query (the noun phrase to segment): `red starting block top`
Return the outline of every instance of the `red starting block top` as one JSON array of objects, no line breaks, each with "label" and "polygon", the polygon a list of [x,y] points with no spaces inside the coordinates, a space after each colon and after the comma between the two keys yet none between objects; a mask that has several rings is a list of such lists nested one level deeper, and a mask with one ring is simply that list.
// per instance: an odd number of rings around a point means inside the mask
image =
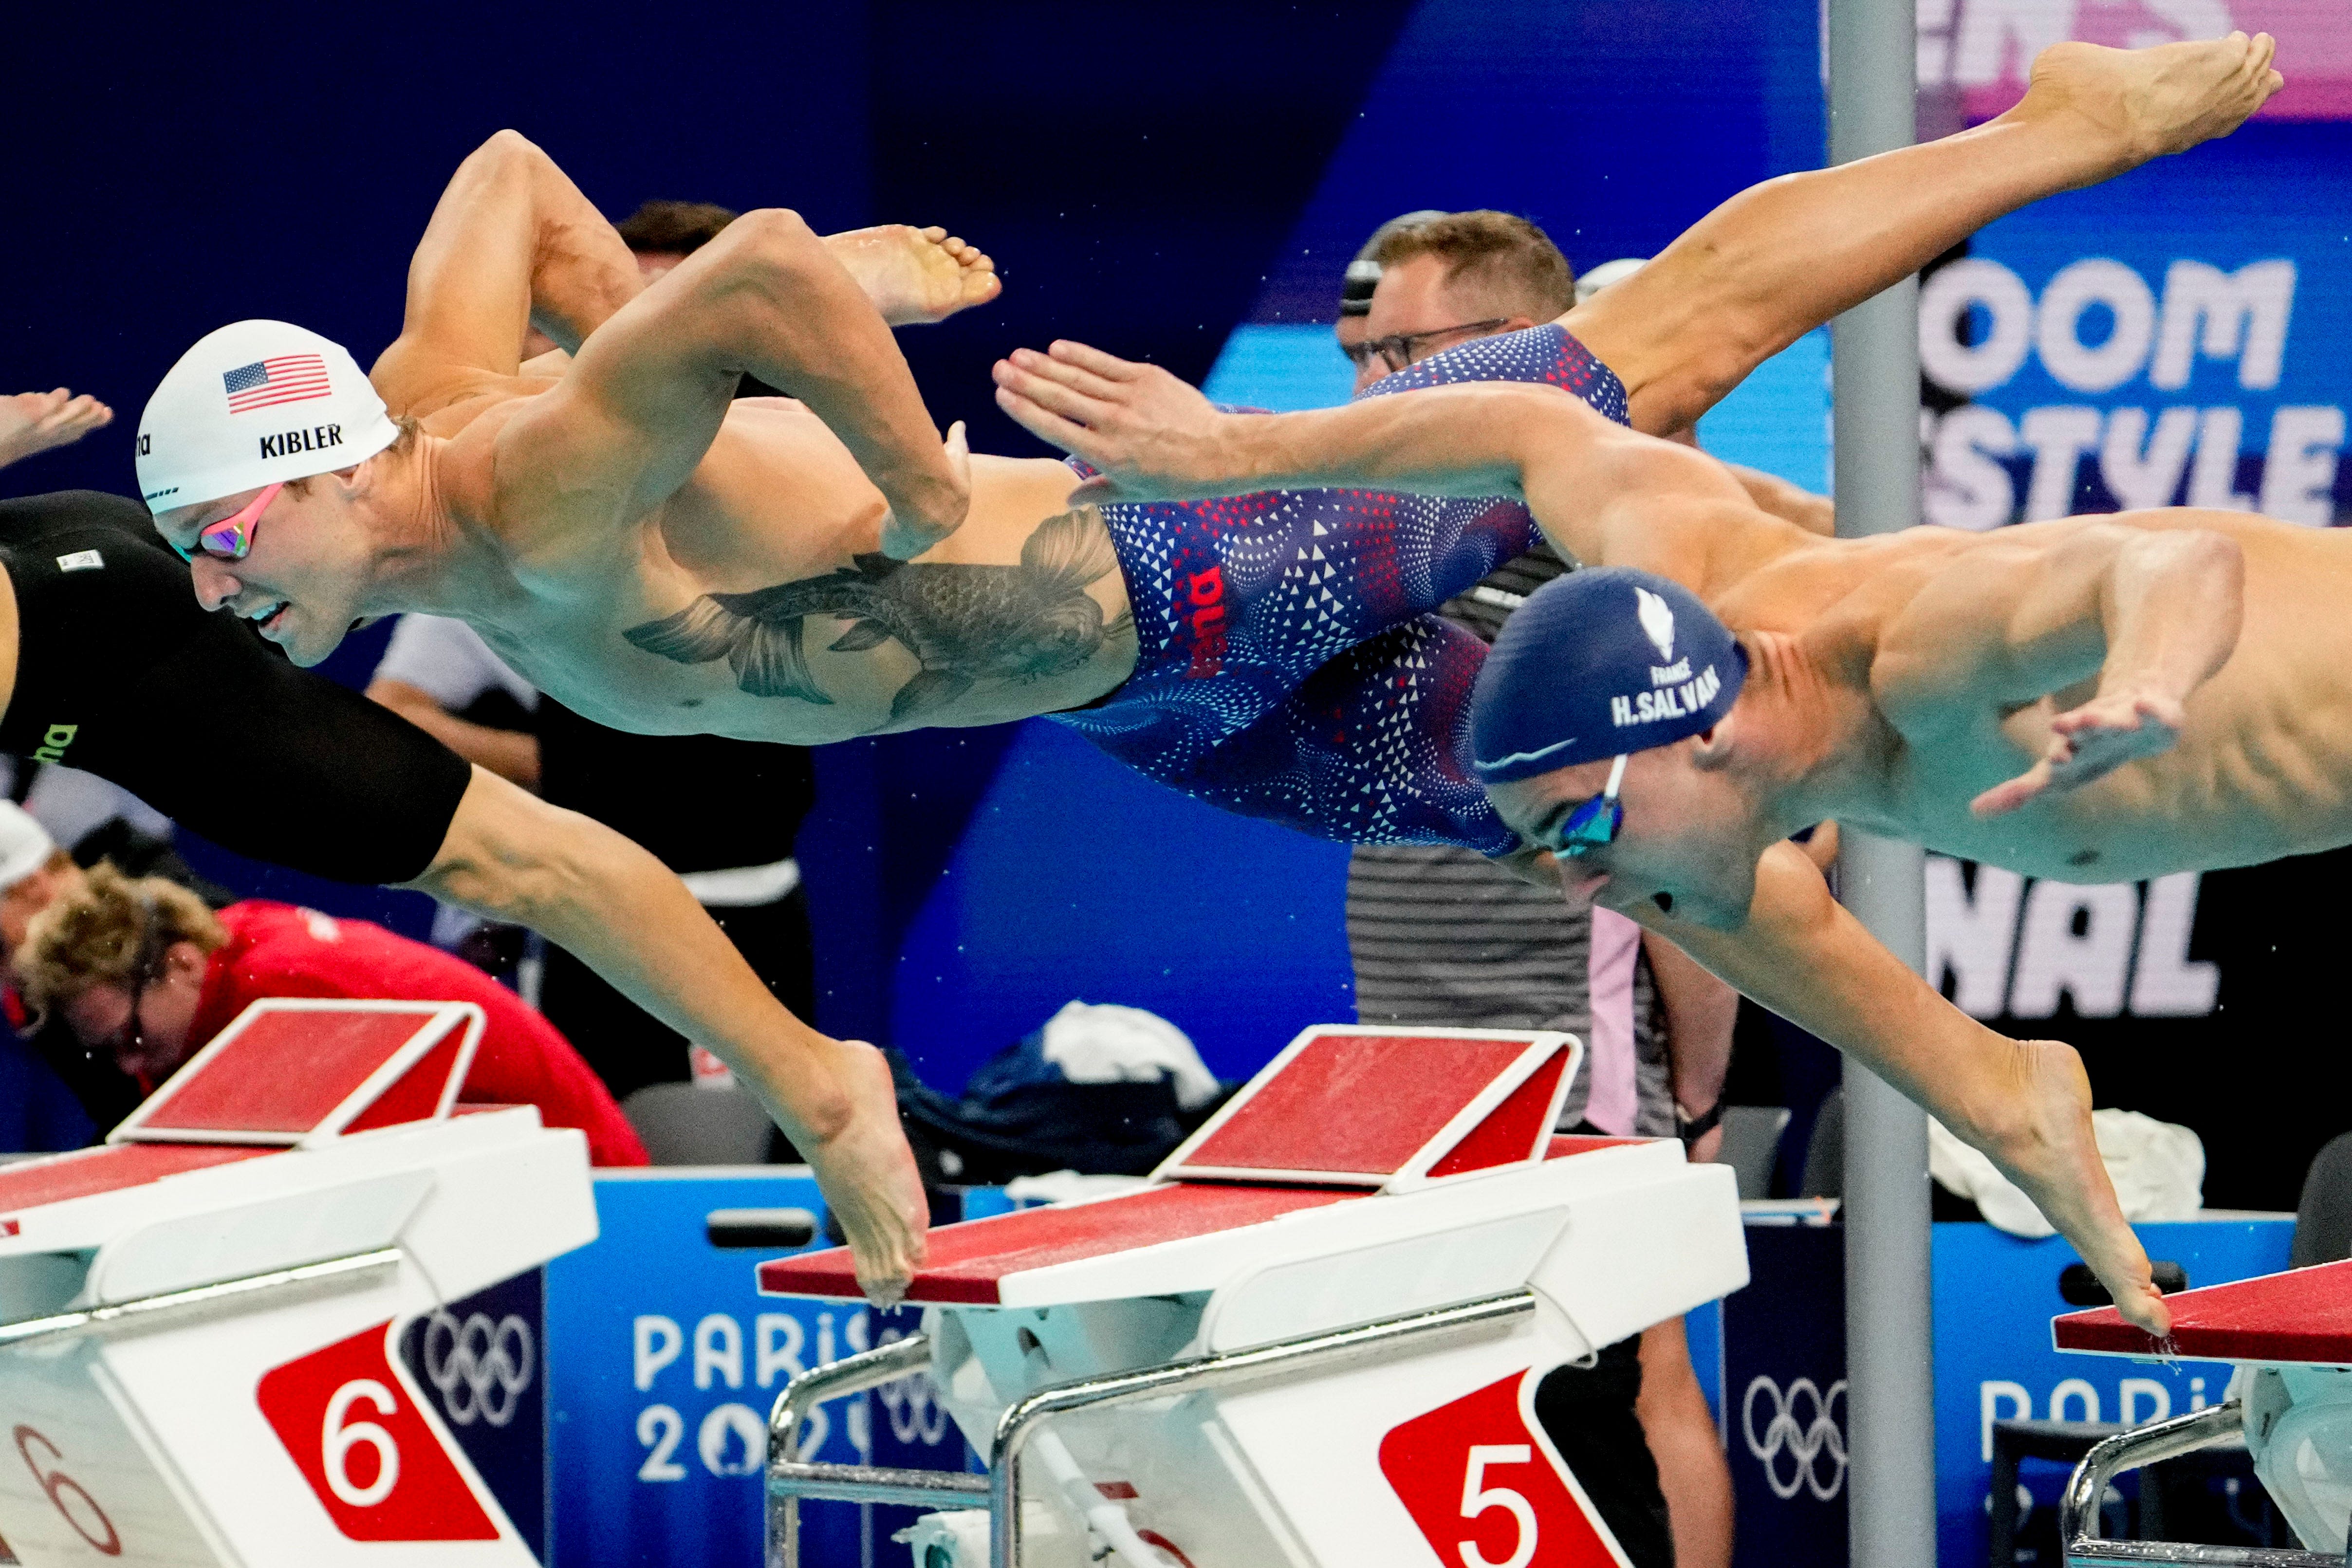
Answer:
[{"label": "red starting block top", "polygon": [[292,1145],[399,1124],[436,1120],[447,1114],[472,1060],[484,1024],[480,1008],[467,1003],[273,998],[255,1002],[109,1135],[111,1143],[177,1142]]},{"label": "red starting block top", "polygon": [[2053,1323],[2053,1343],[2060,1350],[2150,1357],[2158,1355],[2258,1363],[2294,1363],[2352,1365],[2352,1261],[2326,1264],[2183,1292],[2166,1298],[2174,1320],[2171,1340],[2161,1343],[2126,1322],[2113,1307],[2060,1316]]},{"label": "red starting block top", "polygon": [[1160,1179],[1201,1177],[1268,1183],[1289,1181],[1385,1187],[1398,1181],[1457,1175],[1538,1158],[1580,1055],[1573,1037],[1555,1032],[1428,1030],[1407,1033],[1369,1027],[1323,1026],[1306,1030],[1153,1173]]},{"label": "red starting block top", "polygon": [[[1324,1026],[1304,1031],[1159,1168],[1153,1187],[1089,1203],[1028,1210],[942,1228],[930,1234],[929,1263],[909,1284],[908,1301],[940,1304],[1001,1305],[1009,1278],[1244,1229],[1344,1200],[1643,1140],[1563,1138],[1550,1134],[1581,1053],[1579,1041],[1559,1032],[1426,1030],[1405,1034],[1371,1027]],[[848,1250],[836,1249],[764,1263],[757,1270],[761,1290],[772,1294],[854,1297],[859,1292]]]},{"label": "red starting block top", "polygon": [[[1218,1234],[1370,1194],[1326,1188],[1186,1182],[1156,1186],[1087,1203],[1033,1208],[942,1227],[929,1233],[929,1262],[909,1285],[908,1301],[937,1304],[997,1304],[1007,1276],[1166,1243]],[[758,1267],[759,1286],[764,1293],[851,1298],[859,1293],[849,1250],[837,1248],[766,1262]],[[1630,1138],[1554,1135],[1547,1142],[1546,1159],[1557,1159],[1656,1140]]]},{"label": "red starting block top", "polygon": [[274,1153],[270,1148],[189,1145],[122,1145],[85,1150],[0,1170],[0,1219],[14,1212],[143,1185],[173,1176]]},{"label": "red starting block top", "polygon": [[[941,1228],[930,1233],[929,1262],[908,1287],[908,1301],[945,1304],[992,1304],[1001,1301],[1000,1285],[1009,1275],[1236,1229],[1366,1195],[1324,1189],[1179,1183],[1091,1202],[1027,1209]],[[761,1291],[769,1293],[853,1298],[860,1293],[848,1249],[837,1248],[763,1263],[757,1269]]]}]

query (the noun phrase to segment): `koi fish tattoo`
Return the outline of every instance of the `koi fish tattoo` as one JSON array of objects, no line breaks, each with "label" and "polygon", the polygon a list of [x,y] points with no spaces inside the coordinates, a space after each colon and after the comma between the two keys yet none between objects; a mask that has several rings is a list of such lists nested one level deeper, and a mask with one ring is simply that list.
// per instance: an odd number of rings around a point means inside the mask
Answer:
[{"label": "koi fish tattoo", "polygon": [[891,716],[894,722],[950,706],[981,680],[1034,681],[1072,672],[1133,624],[1125,610],[1108,622],[1086,588],[1118,567],[1097,513],[1084,507],[1046,519],[1025,540],[1019,566],[909,563],[874,552],[856,555],[850,567],[743,593],[708,593],[678,613],[628,629],[623,635],[635,646],[676,662],[698,664],[726,658],[746,694],[828,705],[834,701],[814,680],[803,649],[803,622],[811,615],[847,618],[852,624],[827,646],[834,652],[860,652],[894,639],[917,658],[921,669],[894,695]]}]

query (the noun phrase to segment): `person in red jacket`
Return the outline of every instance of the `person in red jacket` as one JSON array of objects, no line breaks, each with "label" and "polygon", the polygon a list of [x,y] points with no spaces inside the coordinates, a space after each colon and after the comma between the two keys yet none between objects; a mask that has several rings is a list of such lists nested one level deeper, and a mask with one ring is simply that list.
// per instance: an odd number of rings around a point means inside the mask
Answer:
[{"label": "person in red jacket", "polygon": [[14,962],[26,1000],[40,1014],[60,1016],[88,1049],[108,1054],[148,1092],[157,1087],[256,999],[282,997],[467,1001],[482,1007],[488,1022],[459,1098],[467,1103],[534,1104],[547,1125],[581,1129],[597,1166],[644,1166],[648,1155],[612,1097],[560,1032],[520,999],[467,963],[373,925],[265,900],[247,900],[215,914],[188,890],[160,877],[131,879],[103,862],[36,916]]}]

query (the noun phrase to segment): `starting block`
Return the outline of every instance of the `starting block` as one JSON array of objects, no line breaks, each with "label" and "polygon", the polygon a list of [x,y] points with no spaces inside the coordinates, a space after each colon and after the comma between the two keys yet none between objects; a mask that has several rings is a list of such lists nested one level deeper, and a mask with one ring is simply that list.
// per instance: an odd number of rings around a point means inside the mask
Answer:
[{"label": "starting block", "polygon": [[29,1568],[82,1568],[116,1560],[160,1568],[272,1568],[359,1563],[520,1568],[531,1563],[543,1522],[543,1413],[533,1270],[595,1236],[585,1142],[578,1132],[542,1129],[532,1107],[458,1110],[454,1103],[484,1025],[473,1004],[281,999],[251,1006],[97,1148],[0,1167],[0,1539]]},{"label": "starting block", "polygon": [[[2061,1536],[2070,1568],[2116,1568],[2124,1564],[2231,1564],[2252,1568],[2343,1568],[2352,1507],[2352,1262],[2336,1262],[2168,1296],[2175,1324],[2169,1340],[2158,1343],[2108,1308],[2061,1316],[2052,1325],[2058,1350],[2145,1359],[2179,1356],[2230,1361],[2239,1367],[2221,1405],[2119,1434],[2095,1448],[2072,1477],[2062,1504]],[[2099,1500],[2116,1475],[2242,1436],[2264,1488],[2308,1551],[2105,1541],[2099,1537]]]},{"label": "starting block", "polygon": [[[1533,1416],[1534,1391],[1545,1374],[1746,1283],[1746,1256],[1731,1170],[1687,1164],[1675,1141],[1556,1137],[1551,1129],[1583,1050],[1566,1034],[1326,1026],[1306,1031],[1132,1193],[941,1228],[908,1297],[927,1308],[921,1333],[798,1377],[777,1403],[769,1441],[769,1568],[795,1565],[798,1498],[840,1498],[933,1508],[913,1531],[918,1568],[1085,1568],[1111,1552],[1127,1568],[1355,1568],[1373,1563],[1449,1568],[1605,1568],[1626,1559]],[[922,1372],[991,1469],[987,1478],[805,1463],[797,1447],[803,1416],[820,1401]],[[761,1265],[763,1292],[846,1298],[857,1292],[847,1254],[837,1249]],[[1025,1454],[1045,1479],[1026,1485]]]}]

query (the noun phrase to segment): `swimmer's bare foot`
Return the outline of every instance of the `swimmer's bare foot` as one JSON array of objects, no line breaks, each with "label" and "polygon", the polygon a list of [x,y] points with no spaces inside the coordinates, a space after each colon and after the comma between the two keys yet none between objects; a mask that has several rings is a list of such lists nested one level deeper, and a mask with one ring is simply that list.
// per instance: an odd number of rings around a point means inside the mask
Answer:
[{"label": "swimmer's bare foot", "polygon": [[2221,39],[2171,44],[2126,51],[2072,41],[2046,47],[2033,61],[2028,92],[2011,114],[2021,119],[2063,115],[2097,136],[2109,153],[2098,180],[2233,131],[2284,84],[2272,66],[2275,42],[2267,33],[2249,37],[2240,31]]},{"label": "swimmer's bare foot", "polygon": [[877,1307],[896,1306],[925,1259],[928,1205],[916,1163],[900,1124],[889,1067],[878,1050],[859,1041],[839,1041],[841,1079],[852,1103],[851,1117],[827,1140],[802,1144],[800,1151],[814,1173],[832,1213],[838,1220],[851,1249],[860,1287]]},{"label": "swimmer's bare foot", "polygon": [[2169,1333],[2170,1315],[2154,1284],[2146,1253],[2124,1217],[2095,1139],[2091,1088],[2077,1052],[2059,1041],[2020,1041],[2008,1072],[2007,1103],[1981,1116],[1965,1135],[2028,1196],[2108,1288],[2122,1316],[2156,1338]]},{"label": "swimmer's bare foot", "polygon": [[919,229],[905,225],[888,225],[829,235],[824,244],[854,277],[886,319],[893,326],[934,323],[963,309],[992,300],[1002,289],[992,258],[938,225]]},{"label": "swimmer's bare foot", "polygon": [[0,397],[0,467],[46,450],[70,444],[111,422],[112,410],[88,394],[77,396],[62,386],[48,392],[27,392]]}]

